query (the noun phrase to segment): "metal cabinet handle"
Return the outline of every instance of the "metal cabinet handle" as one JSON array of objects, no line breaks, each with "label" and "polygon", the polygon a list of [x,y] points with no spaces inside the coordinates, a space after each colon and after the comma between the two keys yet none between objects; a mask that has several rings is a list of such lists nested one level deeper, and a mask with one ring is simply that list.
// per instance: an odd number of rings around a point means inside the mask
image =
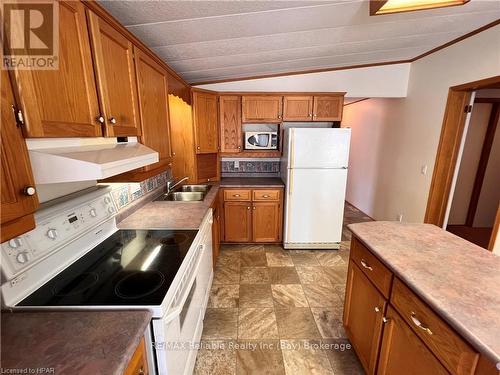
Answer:
[{"label": "metal cabinet handle", "polygon": [[309,112],[308,117],[312,117],[312,113],[310,113]]},{"label": "metal cabinet handle", "polygon": [[114,125],[118,122],[117,121],[115,117],[111,117],[110,116],[109,121],[112,125]]},{"label": "metal cabinet handle", "polygon": [[31,186],[26,186],[23,190],[24,194],[28,196],[32,196],[36,194],[36,190],[35,187]]},{"label": "metal cabinet handle", "polygon": [[380,308],[378,306],[374,308],[374,310],[376,313],[380,312]]},{"label": "metal cabinet handle", "polygon": [[263,198],[269,198],[270,196],[266,194],[267,195],[263,195]]},{"label": "metal cabinet handle", "polygon": [[384,324],[389,322],[390,318],[384,317],[383,316],[382,321]]},{"label": "metal cabinet handle", "polygon": [[313,114],[313,117],[317,117],[317,114]]},{"label": "metal cabinet handle", "polygon": [[247,210],[250,210],[250,206],[249,207],[248,205]]},{"label": "metal cabinet handle", "polygon": [[236,147],[239,149],[241,149],[241,146]]},{"label": "metal cabinet handle", "polygon": [[200,146],[197,146],[197,150],[200,150]]},{"label": "metal cabinet handle", "polygon": [[255,208],[257,207],[253,206],[253,210],[257,209]]},{"label": "metal cabinet handle", "polygon": [[99,122],[100,124],[104,124],[105,122],[105,118],[103,116],[99,116],[96,118],[97,122]]},{"label": "metal cabinet handle", "polygon": [[416,313],[412,311],[410,315],[410,317],[415,326],[427,333],[427,334],[432,335],[433,333],[429,328],[423,325],[422,324],[418,319],[416,316]]},{"label": "metal cabinet handle", "polygon": [[361,265],[366,269],[371,270],[369,271],[373,271],[373,268],[369,265],[368,264],[363,258],[361,261]]},{"label": "metal cabinet handle", "polygon": [[240,194],[235,194],[232,196],[236,197],[240,197]]},{"label": "metal cabinet handle", "polygon": [[138,372],[138,375],[144,375],[145,373],[143,367],[141,367]]}]

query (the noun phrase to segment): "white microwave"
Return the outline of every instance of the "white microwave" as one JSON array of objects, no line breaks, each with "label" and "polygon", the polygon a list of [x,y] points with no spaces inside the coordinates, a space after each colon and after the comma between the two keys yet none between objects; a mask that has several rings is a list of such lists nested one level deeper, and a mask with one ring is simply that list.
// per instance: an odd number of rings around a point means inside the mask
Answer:
[{"label": "white microwave", "polygon": [[264,149],[278,149],[278,137],[277,132],[245,132],[245,149],[249,150]]}]

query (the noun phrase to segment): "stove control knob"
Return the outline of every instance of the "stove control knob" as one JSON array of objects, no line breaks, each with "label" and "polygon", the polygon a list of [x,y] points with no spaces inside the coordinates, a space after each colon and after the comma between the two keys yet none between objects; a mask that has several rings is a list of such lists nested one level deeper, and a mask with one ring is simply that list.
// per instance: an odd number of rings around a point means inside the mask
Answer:
[{"label": "stove control knob", "polygon": [[108,196],[107,195],[104,199],[104,202],[107,204],[111,203],[111,198]]},{"label": "stove control knob", "polygon": [[57,238],[58,234],[56,230],[57,229],[49,229],[46,234],[50,239],[55,240]]},{"label": "stove control knob", "polygon": [[96,209],[92,208],[91,210],[90,208],[89,214],[91,217],[95,217],[97,216],[97,212]]},{"label": "stove control knob", "polygon": [[22,241],[19,237],[17,238],[11,239],[8,243],[11,248],[17,248],[21,246],[22,246]]},{"label": "stove control knob", "polygon": [[17,254],[16,258],[17,262],[22,264],[27,263],[30,259],[30,255],[28,252],[24,251]]},{"label": "stove control knob", "polygon": [[109,208],[108,206],[108,212],[111,214],[115,212],[115,211],[114,207],[110,206]]}]

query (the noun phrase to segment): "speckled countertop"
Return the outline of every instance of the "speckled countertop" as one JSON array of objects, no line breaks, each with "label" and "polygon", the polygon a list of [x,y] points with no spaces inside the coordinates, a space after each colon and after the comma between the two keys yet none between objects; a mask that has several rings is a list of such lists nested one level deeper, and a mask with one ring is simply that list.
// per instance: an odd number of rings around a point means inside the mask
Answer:
[{"label": "speckled countertop", "polygon": [[117,226],[121,229],[182,229],[186,230],[193,229],[199,229],[203,219],[217,195],[219,188],[219,183],[214,183],[203,201],[184,202],[164,201],[152,201],[146,204],[122,220],[118,222]]},{"label": "speckled countertop", "polygon": [[68,374],[93,374],[97,375],[122,374],[127,366],[151,319],[151,313],[147,311],[70,311],[66,312],[1,312],[1,319],[2,328],[1,333],[1,373],[9,373],[6,369],[26,369],[28,374],[31,369],[54,368],[54,373],[59,375]]},{"label": "speckled countertop", "polygon": [[407,224],[391,222],[368,222],[348,225],[349,229],[383,262],[402,280],[452,326],[478,351],[498,365],[500,361],[500,258],[486,250],[431,224]]},{"label": "speckled countertop", "polygon": [[275,177],[225,177],[221,179],[220,184],[221,187],[256,187],[260,188],[267,187],[283,187],[284,185],[283,181],[279,178]]}]

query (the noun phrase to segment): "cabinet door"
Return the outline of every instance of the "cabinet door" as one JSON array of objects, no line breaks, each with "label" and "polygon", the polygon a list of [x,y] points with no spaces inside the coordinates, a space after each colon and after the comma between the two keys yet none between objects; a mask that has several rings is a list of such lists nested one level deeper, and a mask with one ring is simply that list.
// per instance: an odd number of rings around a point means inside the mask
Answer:
[{"label": "cabinet door", "polygon": [[137,48],[135,48],[135,55],[139,103],[141,123],[141,143],[153,149],[159,153],[159,162],[148,166],[144,167],[146,171],[165,166],[171,161],[171,148],[168,106],[168,76],[166,71],[162,67],[146,54]]},{"label": "cabinet door", "polygon": [[252,229],[253,227],[253,242],[279,242],[281,235],[281,208],[279,202],[253,202]]},{"label": "cabinet door", "polygon": [[221,152],[240,152],[242,148],[242,136],[241,113],[241,96],[227,96],[221,95],[219,101],[220,136]]},{"label": "cabinet door", "polygon": [[269,122],[282,122],[282,102],[283,96],[261,95],[242,96],[242,121],[245,122],[264,123]]},{"label": "cabinet door", "polygon": [[73,1],[59,1],[59,70],[15,70],[15,84],[25,120],[25,136],[30,137],[93,137],[102,135],[101,125],[97,120],[100,115],[91,56],[90,45],[84,7],[81,2]]},{"label": "cabinet door", "polygon": [[[15,103],[7,71],[1,70],[1,145],[1,225],[1,243],[30,230],[35,226],[32,214],[38,206],[38,200],[36,194],[28,196],[25,192],[27,187],[34,187],[34,183],[26,145],[22,136],[21,131],[17,126],[12,108]],[[5,226],[8,221],[12,225]]]},{"label": "cabinet door", "polygon": [[283,120],[292,121],[311,121],[313,113],[313,96],[285,96],[283,100]]},{"label": "cabinet door", "polygon": [[340,95],[338,96],[314,96],[313,121],[341,121],[342,117],[343,107],[343,103],[344,97]]},{"label": "cabinet door", "polygon": [[343,321],[346,332],[367,374],[374,374],[378,353],[382,329],[382,320],[386,305],[386,301],[383,297],[362,272],[353,261],[349,261]]},{"label": "cabinet door", "polygon": [[212,207],[213,211],[212,239],[213,244],[212,249],[212,254],[213,266],[215,267],[220,251],[220,209],[219,192],[216,198],[213,203]]},{"label": "cabinet door", "polygon": [[140,135],[140,125],[137,95],[136,77],[133,54],[133,44],[122,34],[97,15],[89,11],[89,19],[92,41],[92,48],[95,70],[97,78],[99,96],[105,122],[105,135],[111,137]]},{"label": "cabinet door", "polygon": [[385,325],[377,373],[381,375],[398,375],[402,374],[409,375],[422,375],[426,374],[441,375],[449,374],[446,370],[430,351],[396,312],[389,306],[387,314],[388,321]]},{"label": "cabinet door", "polygon": [[124,375],[148,375],[149,373],[147,363],[147,356],[145,344],[145,340],[146,339],[142,338],[124,372]]},{"label": "cabinet door", "polygon": [[203,92],[194,92],[193,97],[194,125],[195,135],[196,153],[218,153],[218,131],[217,116],[218,112],[217,99],[217,95]]},{"label": "cabinet door", "polygon": [[251,225],[252,219],[251,206],[251,202],[224,202],[224,233],[226,242],[251,242]]}]

